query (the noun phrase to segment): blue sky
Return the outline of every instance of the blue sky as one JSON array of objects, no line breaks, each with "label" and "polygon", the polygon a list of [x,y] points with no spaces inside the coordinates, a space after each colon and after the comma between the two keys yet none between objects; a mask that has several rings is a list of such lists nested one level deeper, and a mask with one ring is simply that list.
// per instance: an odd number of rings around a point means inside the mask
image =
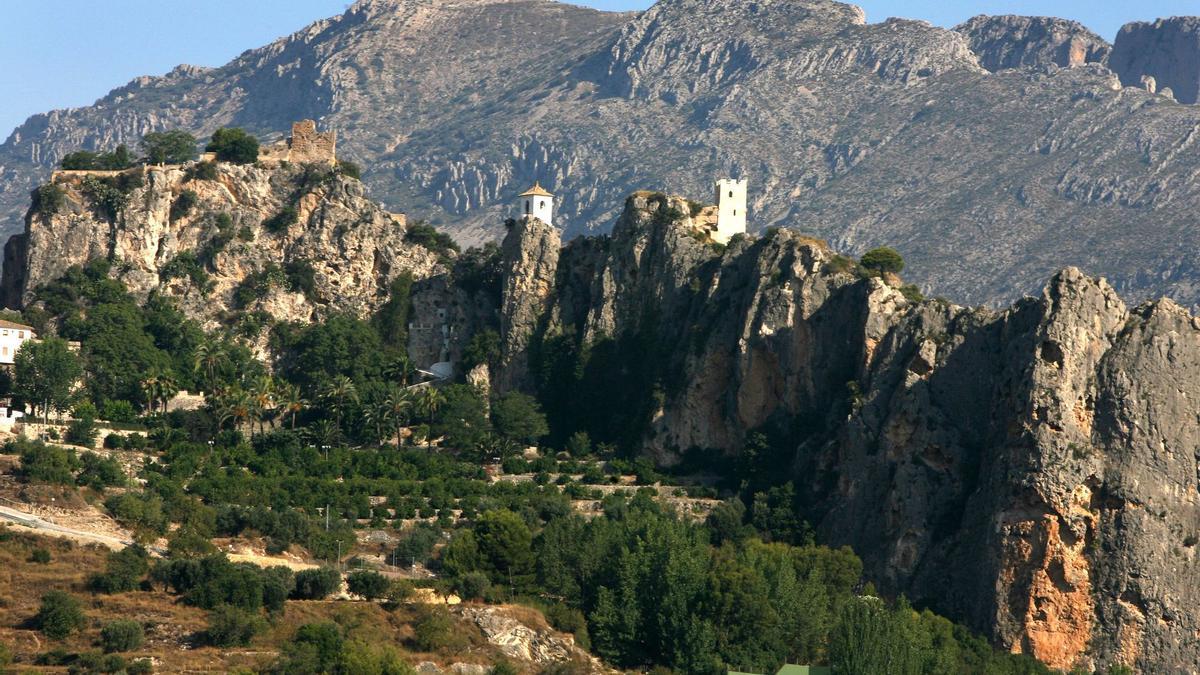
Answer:
[{"label": "blue sky", "polygon": [[[57,108],[87,105],[135,76],[163,74],[179,63],[214,66],[223,64],[245,50],[266,44],[275,38],[297,30],[313,20],[341,13],[350,3],[339,0],[0,0],[0,140],[31,114]],[[948,27],[978,13],[1055,15],[1078,20],[1110,40],[1124,22],[1200,12],[1198,0],[1145,0],[1136,4],[1105,0],[860,0],[872,23],[893,16],[925,19]],[[652,3],[648,0],[582,0],[575,2],[609,10],[643,9]]]}]

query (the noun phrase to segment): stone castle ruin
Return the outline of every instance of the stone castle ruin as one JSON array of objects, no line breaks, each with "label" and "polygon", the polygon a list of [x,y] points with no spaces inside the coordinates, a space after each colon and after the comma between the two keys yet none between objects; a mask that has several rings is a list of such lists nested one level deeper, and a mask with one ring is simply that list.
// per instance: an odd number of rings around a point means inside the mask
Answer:
[{"label": "stone castle ruin", "polygon": [[287,139],[260,149],[259,161],[274,162],[336,164],[336,131],[318,131],[315,120],[307,119],[293,123],[291,136]]}]

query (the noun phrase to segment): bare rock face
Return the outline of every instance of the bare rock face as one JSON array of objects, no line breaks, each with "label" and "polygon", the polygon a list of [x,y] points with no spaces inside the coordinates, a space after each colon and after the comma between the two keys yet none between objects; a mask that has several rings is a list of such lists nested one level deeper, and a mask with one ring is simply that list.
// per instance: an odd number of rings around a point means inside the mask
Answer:
[{"label": "bare rock face", "polygon": [[[189,166],[130,170],[126,178],[140,184],[127,192],[124,205],[114,217],[96,205],[94,177],[68,171],[58,175],[52,184],[64,194],[63,204],[53,215],[30,211],[23,234],[13,237],[7,245],[2,287],[5,304],[16,308],[31,300],[37,288],[59,277],[68,267],[107,258],[117,275],[138,298],[157,291],[178,300],[183,311],[212,328],[235,311],[264,311],[281,321],[308,321],[327,311],[349,311],[365,316],[386,299],[389,282],[404,271],[423,279],[439,268],[436,257],[423,247],[405,242],[406,218],[387,212],[366,197],[362,184],[324,168],[297,166],[270,168],[217,164],[215,179],[189,178]],[[295,221],[276,218],[290,209]],[[179,204],[189,200],[194,204],[185,210]]]},{"label": "bare rock face", "polygon": [[[500,239],[511,198],[536,178],[560,196],[555,210],[566,239],[609,230],[626,195],[645,187],[701,196],[722,176],[748,177],[752,232],[784,224],[827,240],[839,250],[856,254],[878,245],[896,246],[907,258],[912,282],[964,302],[1001,306],[1032,292],[1064,264],[1104,276],[1130,300],[1168,295],[1188,307],[1200,305],[1200,269],[1195,264],[1191,214],[1200,211],[1199,156],[1190,150],[1200,110],[1174,104],[1164,90],[1189,103],[1195,91],[1156,69],[1124,72],[1127,88],[1100,62],[1103,42],[1064,21],[1010,18],[977,21],[970,35],[907,20],[866,20],[861,9],[828,0],[662,0],[644,13],[616,14],[548,1],[369,0],[211,70],[183,66],[162,77],[138,78],[87,107],[32,116],[0,146],[0,232],[19,233],[30,192],[68,151],[136,145],[143,133],[181,127],[203,138],[221,125],[243,126],[267,140],[285,133],[296,118],[311,117],[337,133],[337,152],[361,164],[374,197],[444,224],[465,245]],[[1124,50],[1184,74],[1193,62],[1182,31]],[[1140,87],[1141,75],[1155,76],[1157,95]]]},{"label": "bare rock face", "polygon": [[1160,19],[1154,23],[1138,22],[1125,25],[1117,35],[1109,62],[1110,68],[1118,75],[1125,86],[1140,87],[1146,77],[1152,78],[1159,90],[1170,88],[1175,99],[1182,103],[1196,103],[1200,98],[1200,17],[1175,17],[1168,19]]},{"label": "bare rock face", "polygon": [[528,384],[528,346],[552,292],[561,246],[561,234],[559,230],[535,218],[525,218],[512,223],[502,245],[503,290],[500,314],[501,359],[497,384],[501,391]]},{"label": "bare rock face", "polygon": [[958,26],[954,30],[966,36],[972,51],[978,56],[980,65],[991,72],[1019,68],[1039,68],[1047,66],[1074,67],[1090,63],[1106,63],[1111,47],[1105,40],[1077,22],[1050,17],[1002,16],[979,15]]},{"label": "bare rock face", "polygon": [[[547,625],[542,617],[523,609],[490,606],[482,607],[464,606],[461,610],[462,616],[476,625],[489,643],[497,647],[506,657],[542,667],[554,664],[572,664],[579,672],[594,673],[607,673],[612,672],[584,650],[576,647],[573,636],[558,634]],[[525,616],[517,616],[518,611]]]},{"label": "bare rock face", "polygon": [[548,331],[581,336],[586,345],[634,333],[654,359],[638,361],[640,382],[657,383],[662,392],[645,433],[645,450],[667,463],[687,452],[739,454],[753,432],[774,433],[783,464],[773,471],[792,476],[808,518],[830,543],[852,545],[876,585],[980,629],[1002,648],[1031,654],[1057,668],[1099,669],[1122,663],[1142,672],[1191,672],[1200,668],[1197,547],[1200,517],[1200,422],[1192,409],[1200,391],[1200,320],[1167,299],[1129,309],[1109,284],[1070,267],[1054,276],[1041,292],[1002,311],[963,308],[941,300],[915,301],[896,279],[859,278],[822,242],[787,231],[736,239],[723,249],[703,242],[679,198],[645,192],[631,198],[610,236],[572,240],[559,255],[554,286],[537,321]]}]

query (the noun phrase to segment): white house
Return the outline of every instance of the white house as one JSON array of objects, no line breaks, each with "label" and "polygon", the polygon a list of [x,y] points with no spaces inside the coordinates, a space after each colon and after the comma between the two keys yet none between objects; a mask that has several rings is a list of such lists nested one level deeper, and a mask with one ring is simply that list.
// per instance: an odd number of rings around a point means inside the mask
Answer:
[{"label": "white house", "polygon": [[718,209],[717,226],[716,230],[712,235],[712,239],[718,243],[726,245],[735,234],[744,234],[747,230],[747,180],[721,179],[716,183]]},{"label": "white house", "polygon": [[15,361],[15,356],[18,350],[26,341],[35,339],[35,334],[32,327],[0,319],[0,365],[13,365]]},{"label": "white house", "polygon": [[536,218],[549,225],[553,225],[553,204],[554,196],[536,182],[533,187],[518,196],[518,206],[521,218]]}]

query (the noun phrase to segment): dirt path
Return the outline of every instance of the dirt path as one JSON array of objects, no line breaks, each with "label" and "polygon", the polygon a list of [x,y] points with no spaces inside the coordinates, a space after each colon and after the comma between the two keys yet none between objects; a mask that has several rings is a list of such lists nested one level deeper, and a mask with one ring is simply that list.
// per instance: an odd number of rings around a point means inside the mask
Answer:
[{"label": "dirt path", "polygon": [[71,539],[88,543],[98,543],[114,550],[119,550],[135,543],[130,540],[76,529],[59,525],[44,519],[38,516],[5,506],[0,505],[0,519],[38,530],[47,535]]}]

